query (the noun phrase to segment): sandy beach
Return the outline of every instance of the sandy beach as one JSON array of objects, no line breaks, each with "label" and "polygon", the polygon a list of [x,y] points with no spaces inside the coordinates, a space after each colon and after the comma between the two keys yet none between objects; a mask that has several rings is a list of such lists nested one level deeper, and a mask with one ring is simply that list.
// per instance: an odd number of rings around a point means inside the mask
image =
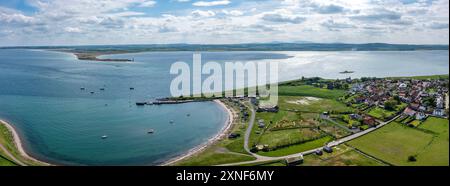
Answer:
[{"label": "sandy beach", "polygon": [[181,155],[171,159],[160,165],[163,166],[169,166],[174,164],[182,160],[186,159],[195,155],[201,152],[209,147],[221,139],[222,139],[227,136],[228,133],[231,128],[232,124],[233,124],[235,115],[233,111],[226,106],[222,101],[218,100],[214,100],[215,104],[216,103],[225,109],[228,113],[228,117],[226,121],[224,126],[219,133],[210,139],[206,142],[196,147]]},{"label": "sandy beach", "polygon": [[43,165],[50,166],[51,164],[36,159],[27,154],[23,147],[22,142],[18,134],[13,126],[7,122],[3,120],[0,120],[0,123],[5,125],[8,129],[12,133],[15,145],[17,148],[21,156],[22,156],[28,159],[39,163]]}]

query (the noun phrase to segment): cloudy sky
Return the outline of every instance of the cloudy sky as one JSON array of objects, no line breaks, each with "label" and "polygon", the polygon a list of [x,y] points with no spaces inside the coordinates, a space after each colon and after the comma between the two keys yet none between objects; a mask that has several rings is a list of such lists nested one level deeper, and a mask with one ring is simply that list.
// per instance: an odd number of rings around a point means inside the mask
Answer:
[{"label": "cloudy sky", "polygon": [[448,44],[449,36],[449,0],[286,0],[0,0],[0,46],[25,45],[73,45],[96,44],[146,44],[185,43],[218,44],[262,42],[299,42],[303,41],[328,43],[332,42],[359,43],[377,42],[417,44]]}]

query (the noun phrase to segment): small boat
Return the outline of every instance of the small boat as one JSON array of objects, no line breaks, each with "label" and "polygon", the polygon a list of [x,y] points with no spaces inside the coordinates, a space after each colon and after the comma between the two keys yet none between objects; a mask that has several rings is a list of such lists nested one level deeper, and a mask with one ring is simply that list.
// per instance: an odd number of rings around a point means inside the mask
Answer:
[{"label": "small boat", "polygon": [[85,90],[85,88],[83,87],[81,87],[80,90]]},{"label": "small boat", "polygon": [[191,115],[192,114],[187,114],[187,117],[190,117]]},{"label": "small boat", "polygon": [[147,133],[150,134],[152,134],[156,131],[154,129],[150,129]]},{"label": "small boat", "polygon": [[355,72],[353,71],[349,71],[347,70],[339,73],[344,74],[350,74]]},{"label": "small boat", "polygon": [[94,94],[96,92],[91,92],[89,93]]},{"label": "small boat", "polygon": [[134,90],[136,88],[130,87],[130,90]]},{"label": "small boat", "polygon": [[107,135],[104,135],[100,138],[105,139],[109,138],[108,137]]},{"label": "small boat", "polygon": [[139,106],[145,106],[146,104],[146,102],[136,102],[136,105]]},{"label": "small boat", "polygon": [[101,91],[104,91],[106,89],[104,88],[100,88]]},{"label": "small boat", "polygon": [[171,119],[170,124],[173,124],[175,122],[172,120]]}]

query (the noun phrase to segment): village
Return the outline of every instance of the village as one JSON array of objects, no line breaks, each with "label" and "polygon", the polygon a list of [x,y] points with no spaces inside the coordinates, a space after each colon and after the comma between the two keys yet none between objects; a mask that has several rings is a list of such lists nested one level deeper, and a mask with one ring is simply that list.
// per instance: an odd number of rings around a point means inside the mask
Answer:
[{"label": "village", "polygon": [[[389,120],[400,114],[400,117],[396,120],[410,126],[415,127],[422,122],[429,116],[444,118],[448,118],[448,79],[435,79],[423,80],[402,78],[404,79],[396,79],[384,78],[380,79],[372,78],[362,78],[351,85],[349,93],[341,100],[349,106],[355,108],[358,112],[350,115],[350,119],[362,120],[364,124],[372,125],[374,119],[385,121]],[[359,113],[365,113],[363,118]]]}]

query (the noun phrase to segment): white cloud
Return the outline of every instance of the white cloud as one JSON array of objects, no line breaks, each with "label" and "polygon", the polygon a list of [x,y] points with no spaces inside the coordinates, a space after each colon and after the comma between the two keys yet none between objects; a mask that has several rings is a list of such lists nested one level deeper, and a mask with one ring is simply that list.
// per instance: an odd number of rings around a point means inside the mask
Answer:
[{"label": "white cloud", "polygon": [[[317,42],[340,42],[355,43],[374,42],[405,43],[448,43],[449,27],[449,20],[448,0],[419,0],[414,3],[404,3],[400,0],[361,0],[357,1],[339,0],[274,0],[233,2],[233,6],[218,6],[222,5],[230,5],[231,1],[213,0],[194,1],[190,0],[171,0],[163,3],[180,3],[181,9],[158,10],[155,6],[157,1],[140,0],[26,0],[37,10],[33,12],[22,12],[18,10],[0,7],[0,39],[4,45],[56,44],[119,44],[136,43],[140,44],[157,43],[234,43],[246,42],[295,41],[303,40]],[[72,33],[83,33],[74,38]],[[196,6],[193,10],[191,5]]]},{"label": "white cloud", "polygon": [[211,17],[216,15],[215,12],[208,10],[209,11],[196,10],[191,13],[194,17]]},{"label": "white cloud", "polygon": [[219,0],[217,1],[199,1],[192,4],[195,6],[208,7],[212,6],[227,5],[231,3],[229,0]]},{"label": "white cloud", "polygon": [[71,33],[80,33],[83,31],[79,28],[73,27],[67,27],[63,30],[66,32]]}]

